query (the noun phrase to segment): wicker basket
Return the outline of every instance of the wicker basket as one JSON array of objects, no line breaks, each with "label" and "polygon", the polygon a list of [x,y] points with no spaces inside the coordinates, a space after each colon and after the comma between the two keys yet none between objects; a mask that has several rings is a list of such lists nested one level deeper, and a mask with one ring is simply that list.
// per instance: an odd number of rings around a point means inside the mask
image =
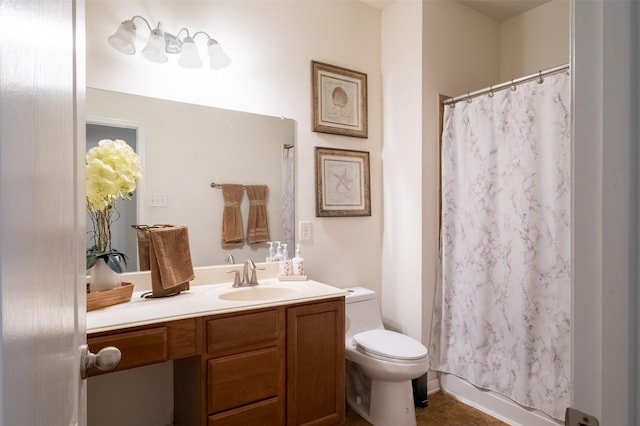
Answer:
[{"label": "wicker basket", "polygon": [[118,304],[129,302],[132,296],[134,286],[132,283],[122,282],[120,287],[104,291],[86,294],[86,310],[87,312]]}]

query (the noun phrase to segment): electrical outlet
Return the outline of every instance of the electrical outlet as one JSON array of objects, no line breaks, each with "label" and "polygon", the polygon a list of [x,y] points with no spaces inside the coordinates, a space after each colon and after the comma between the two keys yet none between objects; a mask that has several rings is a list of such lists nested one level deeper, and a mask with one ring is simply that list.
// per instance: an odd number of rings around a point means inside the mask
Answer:
[{"label": "electrical outlet", "polygon": [[565,426],[599,426],[599,422],[596,417],[582,412],[573,408],[568,407],[566,411],[565,416]]},{"label": "electrical outlet", "polygon": [[310,221],[300,221],[299,224],[299,241],[311,241],[312,237],[312,225]]}]

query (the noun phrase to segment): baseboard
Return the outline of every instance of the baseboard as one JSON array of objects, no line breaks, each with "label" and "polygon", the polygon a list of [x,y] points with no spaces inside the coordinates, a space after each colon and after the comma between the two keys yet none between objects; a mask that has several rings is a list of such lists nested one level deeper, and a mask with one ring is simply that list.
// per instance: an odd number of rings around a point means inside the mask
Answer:
[{"label": "baseboard", "polygon": [[493,392],[479,389],[464,380],[449,374],[441,374],[439,382],[441,390],[457,399],[459,401],[483,412],[512,426],[561,426],[565,423],[556,420],[536,410],[529,409],[521,406],[512,401]]},{"label": "baseboard", "polygon": [[429,379],[427,383],[427,395],[432,394],[437,392],[441,390],[440,387],[440,382],[438,377],[434,377],[430,379]]}]

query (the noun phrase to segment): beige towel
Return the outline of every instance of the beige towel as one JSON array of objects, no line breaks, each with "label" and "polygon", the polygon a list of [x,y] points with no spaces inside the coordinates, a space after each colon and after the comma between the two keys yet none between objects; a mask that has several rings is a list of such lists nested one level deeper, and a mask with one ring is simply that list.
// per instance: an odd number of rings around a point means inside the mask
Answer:
[{"label": "beige towel", "polygon": [[[168,290],[171,292],[186,290],[189,288],[189,281],[195,279],[195,275],[191,261],[191,252],[189,249],[189,233],[186,226],[175,226],[171,228],[158,228],[152,229],[149,238],[150,248],[149,255],[151,266],[151,283],[153,286],[153,282],[160,283],[162,290]],[[156,296],[155,286],[153,295]]]},{"label": "beige towel", "polygon": [[136,229],[137,235],[139,266],[139,271],[146,271],[150,270],[149,247],[149,229],[153,228],[168,227],[172,227],[173,225],[160,224],[156,224],[152,226],[146,225],[131,225],[132,228]]},{"label": "beige towel", "polygon": [[[157,297],[175,294],[189,289],[189,282],[195,278],[190,252],[188,236],[188,230],[187,226],[155,225],[153,226],[137,226],[139,243],[143,248],[146,241],[148,249],[146,253],[151,272],[152,290],[152,296]],[[145,253],[141,252],[141,258],[145,257]]]},{"label": "beige towel", "polygon": [[144,226],[132,225],[136,229],[137,235],[138,248],[139,266],[139,271],[146,271],[150,270],[149,247],[149,234],[148,227]]},{"label": "beige towel", "polygon": [[244,189],[243,185],[231,184],[222,184],[221,187],[224,203],[222,223],[222,235],[221,242],[223,248],[228,248],[241,246],[244,242],[244,236],[241,209],[240,208],[244,193]]},{"label": "beige towel", "polygon": [[248,197],[250,202],[248,218],[247,233],[247,240],[248,244],[255,244],[269,241],[269,230],[267,210],[265,206],[268,186],[264,185],[248,185],[246,188]]}]

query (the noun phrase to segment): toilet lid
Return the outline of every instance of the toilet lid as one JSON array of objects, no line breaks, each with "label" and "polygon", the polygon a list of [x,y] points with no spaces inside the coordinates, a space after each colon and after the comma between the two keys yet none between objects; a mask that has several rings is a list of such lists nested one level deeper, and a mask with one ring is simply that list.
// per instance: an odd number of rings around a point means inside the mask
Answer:
[{"label": "toilet lid", "polygon": [[353,339],[357,347],[365,351],[377,355],[402,360],[411,360],[423,358],[427,355],[427,348],[416,340],[408,336],[388,330],[380,329],[366,331],[355,335]]}]

